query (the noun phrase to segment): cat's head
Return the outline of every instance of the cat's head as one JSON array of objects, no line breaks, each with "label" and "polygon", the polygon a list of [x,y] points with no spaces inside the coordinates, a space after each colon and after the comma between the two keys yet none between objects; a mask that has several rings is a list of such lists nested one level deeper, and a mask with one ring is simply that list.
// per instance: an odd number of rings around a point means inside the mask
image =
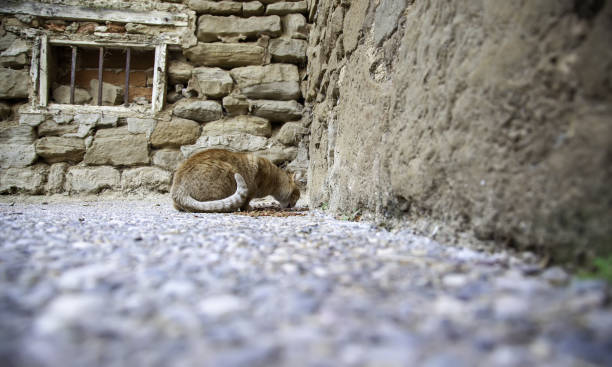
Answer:
[{"label": "cat's head", "polygon": [[300,197],[300,191],[295,181],[295,178],[293,174],[289,175],[288,173],[289,183],[289,188],[290,190],[286,200],[279,200],[280,204],[282,208],[291,208],[295,206]]}]

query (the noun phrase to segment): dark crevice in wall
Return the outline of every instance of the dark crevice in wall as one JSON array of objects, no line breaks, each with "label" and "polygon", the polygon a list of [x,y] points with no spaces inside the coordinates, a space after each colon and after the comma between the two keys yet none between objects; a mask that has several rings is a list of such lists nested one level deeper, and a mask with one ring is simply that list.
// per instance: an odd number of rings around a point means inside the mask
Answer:
[{"label": "dark crevice in wall", "polygon": [[580,17],[586,19],[592,19],[596,17],[603,8],[605,6],[606,0],[574,0],[574,12]]}]

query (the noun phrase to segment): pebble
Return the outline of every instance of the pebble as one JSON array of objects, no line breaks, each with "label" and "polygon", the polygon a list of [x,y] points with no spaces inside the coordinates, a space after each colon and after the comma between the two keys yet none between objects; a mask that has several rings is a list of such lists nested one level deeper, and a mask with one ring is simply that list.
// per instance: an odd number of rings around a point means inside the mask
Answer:
[{"label": "pebble", "polygon": [[527,316],[529,312],[529,306],[525,299],[521,297],[515,296],[504,295],[499,297],[494,300],[494,308],[496,316],[501,319],[516,319]]},{"label": "pebble", "polygon": [[228,294],[218,295],[206,298],[199,303],[198,308],[205,315],[212,318],[219,318],[240,311],[246,307],[245,303],[238,297]]},{"label": "pebble", "polygon": [[570,278],[569,276],[561,267],[555,266],[544,271],[541,276],[551,284],[555,286],[566,285]]},{"label": "pebble", "polygon": [[48,204],[0,204],[0,358],[12,365],[45,366],[386,366],[539,366],[612,365],[612,311],[609,305],[609,287],[604,281],[576,279],[561,267],[541,268],[534,253],[488,253],[465,247],[447,246],[409,231],[388,232],[366,222],[339,221],[318,212],[306,212],[304,216],[254,218],[230,214],[178,213],[167,199],[145,201],[127,200],[88,202],[47,200]]}]

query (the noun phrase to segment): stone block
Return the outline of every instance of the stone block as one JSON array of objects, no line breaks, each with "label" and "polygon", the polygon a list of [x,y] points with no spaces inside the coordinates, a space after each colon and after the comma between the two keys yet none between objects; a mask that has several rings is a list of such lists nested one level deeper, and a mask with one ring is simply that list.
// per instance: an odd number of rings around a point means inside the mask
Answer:
[{"label": "stone block", "polygon": [[176,103],[173,112],[174,115],[183,118],[200,122],[207,122],[217,120],[222,117],[222,111],[221,104],[215,101],[201,100],[185,99]]},{"label": "stone block", "polygon": [[191,77],[193,66],[186,62],[177,60],[169,61],[167,73],[169,84],[176,84],[187,83]]},{"label": "stone block", "polygon": [[260,117],[245,115],[228,118],[208,123],[202,128],[202,135],[213,136],[221,135],[244,134],[269,137],[271,136],[271,125],[268,120]]},{"label": "stone block", "polygon": [[285,15],[295,13],[301,13],[306,14],[308,11],[308,6],[306,1],[299,1],[295,2],[279,2],[267,5],[265,13],[267,15]]},{"label": "stone block", "polygon": [[78,193],[85,193],[94,194],[106,189],[114,190],[118,188],[120,183],[120,174],[118,170],[112,167],[107,166],[95,167],[73,166],[68,169],[65,178],[65,191],[71,194]]},{"label": "stone block", "polygon": [[298,1],[296,0],[260,0],[262,3],[266,4],[266,5],[280,2],[289,1]]},{"label": "stone block", "polygon": [[49,172],[46,183],[45,188],[45,192],[50,194],[63,192],[64,188],[66,171],[67,171],[69,165],[66,163],[55,163],[50,166]]},{"label": "stone block", "polygon": [[[61,104],[70,104],[70,86],[62,85],[52,90],[52,97],[54,102]],[[75,88],[75,95],[74,104],[85,104],[92,100],[91,94],[87,90],[80,88]]]},{"label": "stone block", "polygon": [[194,143],[200,135],[200,125],[196,122],[191,120],[175,117],[170,121],[159,121],[154,130],[150,140],[153,147],[177,147]]},{"label": "stone block", "polygon": [[10,47],[18,38],[17,37],[14,33],[6,32],[0,38],[0,51],[4,51]]},{"label": "stone block", "polygon": [[357,0],[359,1],[352,2],[350,7],[347,12],[343,24],[343,46],[346,52],[352,52],[357,47],[360,31],[363,26],[369,5],[369,0]]},{"label": "stone block", "polygon": [[36,136],[34,128],[32,126],[22,125],[12,126],[0,128],[0,145],[11,144],[19,144],[28,145],[34,143]]},{"label": "stone block", "polygon": [[[102,95],[102,105],[119,105],[123,103],[123,87],[116,86],[109,83],[103,82]],[[90,80],[90,93],[93,101],[97,104],[98,98],[98,87],[99,83],[97,79]]]},{"label": "stone block", "polygon": [[193,69],[191,86],[197,90],[200,96],[204,96],[212,98],[220,98],[229,94],[233,88],[233,80],[228,72],[219,68],[199,67],[194,69]]},{"label": "stone block", "polygon": [[128,118],[126,119],[128,131],[133,134],[144,134],[148,139],[155,128],[157,122],[155,119],[145,118]]},{"label": "stone block", "polygon": [[36,141],[35,145],[36,147],[36,153],[48,163],[69,162],[77,163],[82,160],[85,153],[85,145],[83,140],[79,138],[67,137],[55,137],[52,136],[48,137],[44,137]]},{"label": "stone block", "polygon": [[65,134],[66,137],[71,137],[84,138],[88,136],[92,132],[94,127],[98,124],[101,118],[101,114],[76,114],[73,120],[78,126],[77,132]]},{"label": "stone block", "polygon": [[99,120],[97,121],[96,126],[101,127],[116,127],[118,123],[119,118],[115,115],[106,115],[106,114],[101,116]]},{"label": "stone block", "polygon": [[51,117],[56,123],[61,124],[66,124],[70,122],[74,121],[74,115],[70,114],[60,113],[56,113],[58,114],[55,114]]},{"label": "stone block", "polygon": [[123,127],[98,130],[91,146],[86,152],[84,158],[84,162],[89,165],[105,165],[128,166],[140,164],[149,164],[148,143],[145,134],[132,134],[128,131],[126,126]]},{"label": "stone block", "polygon": [[97,124],[101,117],[100,114],[94,114],[96,113],[92,114],[76,114],[73,119],[76,123],[80,124],[89,125],[93,126]]},{"label": "stone block", "polygon": [[253,152],[256,155],[265,158],[271,161],[276,164],[279,164],[284,162],[291,161],[295,159],[297,155],[297,147],[287,147],[278,145],[274,145],[265,149]]},{"label": "stone block", "polygon": [[77,124],[59,124],[53,120],[47,120],[40,124],[37,129],[39,137],[50,136],[61,136],[65,134],[73,134],[77,132],[79,127]]},{"label": "stone block", "polygon": [[235,81],[242,94],[249,98],[258,99],[270,99],[283,100],[298,99],[301,95],[298,70],[297,66],[289,64],[271,64],[264,66],[249,66],[232,69],[230,73]]},{"label": "stone block", "polygon": [[301,123],[297,122],[288,122],[283,125],[276,136],[276,139],[283,144],[288,145],[296,145],[298,142],[301,136],[308,134],[309,130],[307,128],[303,127]]},{"label": "stone block", "polygon": [[17,167],[25,167],[34,163],[37,158],[36,152],[34,144],[14,144],[0,144],[0,168]]},{"label": "stone block", "polygon": [[197,0],[188,0],[187,5],[198,14],[225,15],[240,15],[242,11],[242,2],[226,1],[219,1]]},{"label": "stone block", "polygon": [[246,17],[263,15],[265,10],[265,6],[259,1],[249,1],[247,2],[243,2],[242,5],[242,15]]},{"label": "stone block", "polygon": [[168,192],[169,190],[171,179],[171,173],[160,168],[154,167],[141,167],[137,168],[127,169],[122,172],[121,179],[121,189],[126,192],[143,191],[147,191]]},{"label": "stone block", "polygon": [[241,87],[248,86],[272,82],[299,81],[299,75],[297,66],[289,64],[269,64],[271,65],[259,66],[250,66],[234,68],[229,72],[240,88]]},{"label": "stone block", "polygon": [[235,42],[250,39],[255,39],[262,35],[268,35],[275,38],[281,34],[281,26],[280,19],[277,15],[258,17],[241,18],[234,16],[225,17],[209,15],[201,15],[198,19],[197,37],[199,41],[206,42],[224,41],[229,42]]},{"label": "stone block", "polygon": [[306,52],[308,44],[307,41],[298,39],[287,39],[280,38],[276,39],[270,40],[269,49],[273,62],[304,64],[306,60]]},{"label": "stone block", "polygon": [[43,164],[38,164],[33,166],[20,168],[9,168],[0,172],[0,193],[5,194],[15,193],[36,194],[42,194],[44,190],[44,186],[48,175],[48,166]]},{"label": "stone block", "polygon": [[228,68],[252,65],[262,65],[264,62],[265,52],[264,48],[254,43],[199,43],[195,46],[184,50],[184,54],[190,61],[199,66],[215,66],[224,68]]},{"label": "stone block", "polygon": [[31,48],[31,47],[24,39],[18,38],[12,42],[10,46],[0,53],[0,56],[5,57],[11,57],[29,53]]},{"label": "stone block", "polygon": [[234,134],[230,135],[208,136],[201,136],[194,145],[182,146],[181,151],[186,159],[194,153],[207,149],[216,148],[226,149],[234,151],[255,151],[264,149],[267,145],[268,139],[265,137],[246,134]]},{"label": "stone block", "polygon": [[[379,46],[381,42],[385,39],[396,29],[398,21],[403,15],[404,10],[406,6],[406,2],[402,1],[388,0],[382,0],[376,9],[375,15],[373,31],[372,33],[375,46]],[[338,11],[343,9],[337,9]]]},{"label": "stone block", "polygon": [[264,83],[241,88],[241,93],[250,98],[259,99],[273,99],[284,100],[299,99],[301,96],[301,90],[298,82],[273,82],[269,83]]},{"label": "stone block", "polygon": [[44,114],[36,113],[21,113],[19,117],[19,124],[23,125],[34,126],[34,127],[39,125],[44,121],[46,120],[46,116]]},{"label": "stone block", "polygon": [[0,68],[0,99],[17,99],[28,98],[29,92],[29,85],[30,77],[28,72],[24,70],[16,70],[5,68]]},{"label": "stone block", "polygon": [[305,16],[301,14],[289,14],[284,16],[281,21],[283,29],[283,36],[287,38],[299,39],[308,40],[309,30]]},{"label": "stone block", "polygon": [[302,117],[302,112],[303,106],[295,100],[287,101],[265,100],[249,100],[251,113],[256,116],[262,117],[274,122],[282,122],[298,120]]},{"label": "stone block", "polygon": [[152,155],[152,161],[154,165],[158,166],[167,170],[171,172],[175,171],[180,163],[184,160],[184,157],[180,150],[176,149],[159,149],[161,150],[154,151]]},{"label": "stone block", "polygon": [[249,102],[246,97],[238,95],[230,95],[223,98],[223,106],[225,110],[229,116],[246,115],[249,111],[249,106],[250,108]]}]

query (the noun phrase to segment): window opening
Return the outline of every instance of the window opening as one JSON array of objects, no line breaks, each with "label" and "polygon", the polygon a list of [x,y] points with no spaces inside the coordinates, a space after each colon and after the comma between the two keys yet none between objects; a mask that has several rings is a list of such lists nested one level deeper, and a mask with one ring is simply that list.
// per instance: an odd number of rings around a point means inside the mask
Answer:
[{"label": "window opening", "polygon": [[153,85],[155,61],[156,54],[154,49],[149,49],[126,47],[108,47],[72,45],[51,45],[49,55],[49,80],[52,90],[51,101],[60,104],[69,104],[103,106],[127,106],[131,103],[136,103],[142,105],[151,105],[153,97]]}]

